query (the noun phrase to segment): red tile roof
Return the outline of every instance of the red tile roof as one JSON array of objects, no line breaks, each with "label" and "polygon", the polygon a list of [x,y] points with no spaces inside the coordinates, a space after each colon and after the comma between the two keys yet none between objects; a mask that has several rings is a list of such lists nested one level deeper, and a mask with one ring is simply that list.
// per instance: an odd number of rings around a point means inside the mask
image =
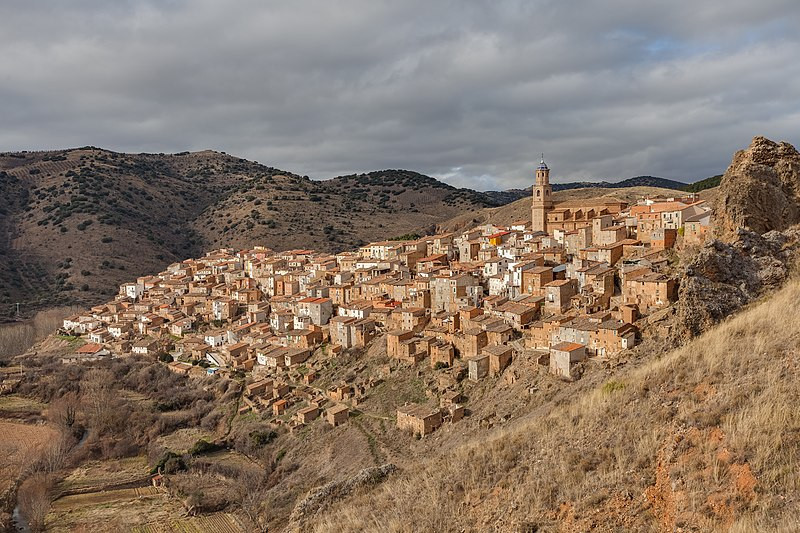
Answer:
[{"label": "red tile roof", "polygon": [[81,354],[93,354],[103,349],[103,345],[96,343],[89,343],[82,346],[76,350],[76,353]]}]

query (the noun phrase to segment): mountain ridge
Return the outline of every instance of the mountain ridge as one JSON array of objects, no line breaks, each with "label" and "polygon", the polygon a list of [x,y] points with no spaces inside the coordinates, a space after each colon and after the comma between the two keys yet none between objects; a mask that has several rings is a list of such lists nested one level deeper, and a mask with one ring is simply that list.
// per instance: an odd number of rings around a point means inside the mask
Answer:
[{"label": "mountain ridge", "polygon": [[0,241],[0,301],[3,316],[15,313],[15,302],[22,302],[23,311],[63,304],[101,302],[122,280],[160,270],[168,263],[212,247],[239,247],[261,244],[278,249],[305,247],[334,252],[355,248],[371,240],[429,230],[439,222],[461,212],[497,205],[488,195],[467,189],[460,189],[416,172],[390,169],[320,181],[212,150],[171,154],[127,154],[91,147],[64,150],[0,154],[0,193],[7,200],[0,209],[0,229],[6,238]]}]

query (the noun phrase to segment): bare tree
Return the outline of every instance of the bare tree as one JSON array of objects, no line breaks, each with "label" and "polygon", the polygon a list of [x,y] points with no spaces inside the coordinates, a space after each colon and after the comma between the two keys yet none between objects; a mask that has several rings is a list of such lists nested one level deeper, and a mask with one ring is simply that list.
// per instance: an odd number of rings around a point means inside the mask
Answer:
[{"label": "bare tree", "polygon": [[86,407],[88,420],[91,428],[101,434],[105,433],[111,426],[115,416],[116,396],[113,389],[114,375],[108,369],[93,369],[87,373],[81,384],[83,393],[82,400]]},{"label": "bare tree", "polygon": [[44,531],[46,517],[50,507],[53,482],[51,476],[41,472],[34,474],[25,480],[21,485],[18,491],[18,503],[20,511],[28,523],[32,531]]},{"label": "bare tree", "polygon": [[62,429],[67,432],[71,432],[77,420],[77,416],[79,412],[81,405],[80,399],[76,393],[72,392],[68,392],[51,403],[48,409],[47,415],[49,420]]},{"label": "bare tree", "polygon": [[267,487],[267,479],[265,473],[258,470],[246,468],[240,474],[235,485],[236,489],[236,498],[242,511],[247,518],[253,531],[266,531],[265,526],[261,520],[261,513],[263,509],[264,493]]},{"label": "bare tree", "polygon": [[42,449],[41,457],[39,463],[40,469],[47,473],[53,473],[61,469],[65,464],[67,457],[75,442],[73,437],[63,432],[60,436],[49,443]]}]

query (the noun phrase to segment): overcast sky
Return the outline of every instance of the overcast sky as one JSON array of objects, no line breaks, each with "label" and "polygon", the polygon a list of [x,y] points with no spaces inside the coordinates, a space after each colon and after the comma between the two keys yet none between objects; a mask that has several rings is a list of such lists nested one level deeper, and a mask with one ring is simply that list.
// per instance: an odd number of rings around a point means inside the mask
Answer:
[{"label": "overcast sky", "polygon": [[45,149],[93,145],[120,151],[170,152],[215,149],[316,178],[387,168],[407,168],[439,177],[450,183],[484,190],[528,186],[540,152],[544,152],[554,181],[620,178],[648,174],[690,181],[725,171],[735,150],[746,147],[755,134],[796,143],[800,140],[800,4],[799,0],[547,1],[444,1],[166,0],[162,1],[82,0],[2,0],[0,7],[0,150]]}]

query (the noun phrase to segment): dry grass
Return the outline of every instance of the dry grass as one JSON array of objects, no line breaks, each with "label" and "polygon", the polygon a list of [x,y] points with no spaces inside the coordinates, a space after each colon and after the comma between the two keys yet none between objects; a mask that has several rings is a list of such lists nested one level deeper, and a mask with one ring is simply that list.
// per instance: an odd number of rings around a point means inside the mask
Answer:
[{"label": "dry grass", "polygon": [[749,309],[683,347],[614,377],[625,387],[599,387],[582,391],[578,382],[574,401],[522,420],[488,440],[470,441],[455,449],[433,454],[373,491],[340,503],[310,528],[316,531],[388,530],[393,531],[493,531],[524,530],[534,525],[544,530],[580,531],[673,530],[678,527],[710,531],[797,530],[798,454],[800,450],[800,412],[796,408],[800,398],[798,349],[800,345],[800,322],[790,314],[800,300],[800,281],[795,280],[768,300]]},{"label": "dry grass", "polygon": [[22,354],[35,344],[54,332],[62,325],[63,319],[71,314],[78,312],[80,307],[59,307],[38,312],[33,319],[21,322],[0,325],[0,361],[4,358]]},{"label": "dry grass", "polygon": [[48,443],[57,438],[58,434],[53,428],[40,424],[35,425],[6,421],[0,421],[0,495],[4,496],[6,492],[25,472],[30,467],[39,460]]}]

